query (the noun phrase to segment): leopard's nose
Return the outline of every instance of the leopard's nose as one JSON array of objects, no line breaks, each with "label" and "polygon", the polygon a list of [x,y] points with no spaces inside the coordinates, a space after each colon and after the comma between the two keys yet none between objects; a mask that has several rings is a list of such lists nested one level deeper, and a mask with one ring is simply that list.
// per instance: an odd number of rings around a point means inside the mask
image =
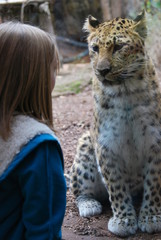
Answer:
[{"label": "leopard's nose", "polygon": [[105,74],[108,74],[111,70],[110,66],[109,68],[104,69],[102,70],[98,70],[100,74],[104,77],[107,75]]}]

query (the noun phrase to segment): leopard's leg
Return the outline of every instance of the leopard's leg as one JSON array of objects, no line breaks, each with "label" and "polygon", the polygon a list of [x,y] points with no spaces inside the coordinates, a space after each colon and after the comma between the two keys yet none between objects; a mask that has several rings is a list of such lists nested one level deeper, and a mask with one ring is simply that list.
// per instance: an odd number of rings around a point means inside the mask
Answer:
[{"label": "leopard's leg", "polygon": [[149,159],[144,171],[145,176],[144,183],[144,191],[143,202],[140,211],[138,225],[141,230],[141,231],[150,233],[157,232],[161,232],[161,156],[160,156],[153,158],[152,155]]},{"label": "leopard's leg", "polygon": [[91,216],[102,213],[102,206],[100,202],[98,201],[99,197],[107,197],[108,195],[107,191],[104,186],[97,168],[93,146],[91,140],[90,133],[89,131],[83,135],[79,140],[76,156],[73,164],[71,168],[70,179],[70,188],[76,198],[76,203],[79,210],[79,212],[80,216],[85,217]]},{"label": "leopard's leg", "polygon": [[124,237],[133,234],[135,234],[138,227],[137,226],[137,219],[133,204],[132,203],[132,198],[130,192],[128,181],[125,171],[122,166],[117,164],[119,160],[114,154],[115,153],[111,154],[112,150],[111,152],[108,148],[104,148],[102,147],[97,151],[98,153],[98,161],[101,169],[102,175],[106,184],[108,190],[109,198],[111,205],[113,213],[113,217],[109,220],[108,225],[108,229],[113,233],[120,236]]}]

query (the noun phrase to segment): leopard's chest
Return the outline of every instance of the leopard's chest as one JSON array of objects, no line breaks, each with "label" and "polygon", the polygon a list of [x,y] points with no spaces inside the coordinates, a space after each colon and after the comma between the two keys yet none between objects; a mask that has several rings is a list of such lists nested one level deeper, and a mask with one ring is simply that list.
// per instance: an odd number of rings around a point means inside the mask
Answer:
[{"label": "leopard's chest", "polygon": [[121,156],[123,160],[124,159],[131,158],[135,155],[136,155],[137,147],[142,136],[140,133],[141,124],[140,121],[133,120],[134,116],[129,113],[127,117],[127,112],[122,110],[113,111],[108,114],[104,113],[104,115],[101,119],[100,125],[98,125],[98,130],[99,128],[98,134],[97,141],[100,146],[109,146],[107,147],[116,154]]},{"label": "leopard's chest", "polygon": [[[152,110],[153,107],[149,105],[143,108],[142,106],[138,105],[132,108],[122,105],[122,107],[114,107],[109,110],[103,110],[99,107],[97,114],[98,118],[95,125],[97,129],[96,140],[96,147],[101,148],[108,148],[107,158],[113,158],[118,160],[120,165],[124,166],[130,174],[136,171],[137,172],[141,170],[144,166],[150,155],[150,151],[151,147],[155,144],[156,138],[158,138],[158,132],[160,131],[160,127],[155,118],[155,114]],[[151,122],[156,122],[155,126],[152,126]]]}]

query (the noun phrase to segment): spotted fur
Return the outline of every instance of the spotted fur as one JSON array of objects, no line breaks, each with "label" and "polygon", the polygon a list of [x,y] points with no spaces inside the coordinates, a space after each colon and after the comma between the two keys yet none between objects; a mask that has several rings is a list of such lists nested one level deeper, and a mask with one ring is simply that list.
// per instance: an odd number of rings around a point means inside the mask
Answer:
[{"label": "spotted fur", "polygon": [[[101,204],[102,199],[109,197],[113,213],[113,217],[108,221],[108,229],[115,234],[123,237],[131,234],[135,234],[138,228],[142,231],[150,233],[161,231],[161,113],[160,108],[161,104],[160,91],[154,68],[152,63],[146,52],[144,44],[147,33],[145,13],[143,12],[134,20],[119,18],[101,23],[90,15],[84,26],[84,30],[89,33],[88,40],[89,48],[89,52],[95,76],[93,80],[93,94],[94,104],[93,123],[89,132],[85,133],[80,139],[78,144],[76,156],[71,169],[70,186],[71,190],[75,196],[77,205],[79,209],[80,216],[86,217],[101,213],[102,209]],[[133,205],[132,196],[142,189],[143,197],[140,211],[138,217]]]}]

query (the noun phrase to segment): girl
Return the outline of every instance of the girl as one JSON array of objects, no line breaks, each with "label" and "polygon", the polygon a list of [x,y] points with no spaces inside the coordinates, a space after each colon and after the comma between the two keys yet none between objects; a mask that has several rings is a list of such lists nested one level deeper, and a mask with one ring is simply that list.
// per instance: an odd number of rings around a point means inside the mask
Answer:
[{"label": "girl", "polygon": [[55,78],[59,65],[58,53],[53,39],[45,32],[35,27],[19,23],[8,22],[0,25],[0,239],[11,240],[20,240],[24,239],[35,240],[61,239],[61,227],[65,211],[66,199],[66,186],[63,171],[63,156],[59,142],[53,132],[52,105],[51,92],[55,82]]}]

